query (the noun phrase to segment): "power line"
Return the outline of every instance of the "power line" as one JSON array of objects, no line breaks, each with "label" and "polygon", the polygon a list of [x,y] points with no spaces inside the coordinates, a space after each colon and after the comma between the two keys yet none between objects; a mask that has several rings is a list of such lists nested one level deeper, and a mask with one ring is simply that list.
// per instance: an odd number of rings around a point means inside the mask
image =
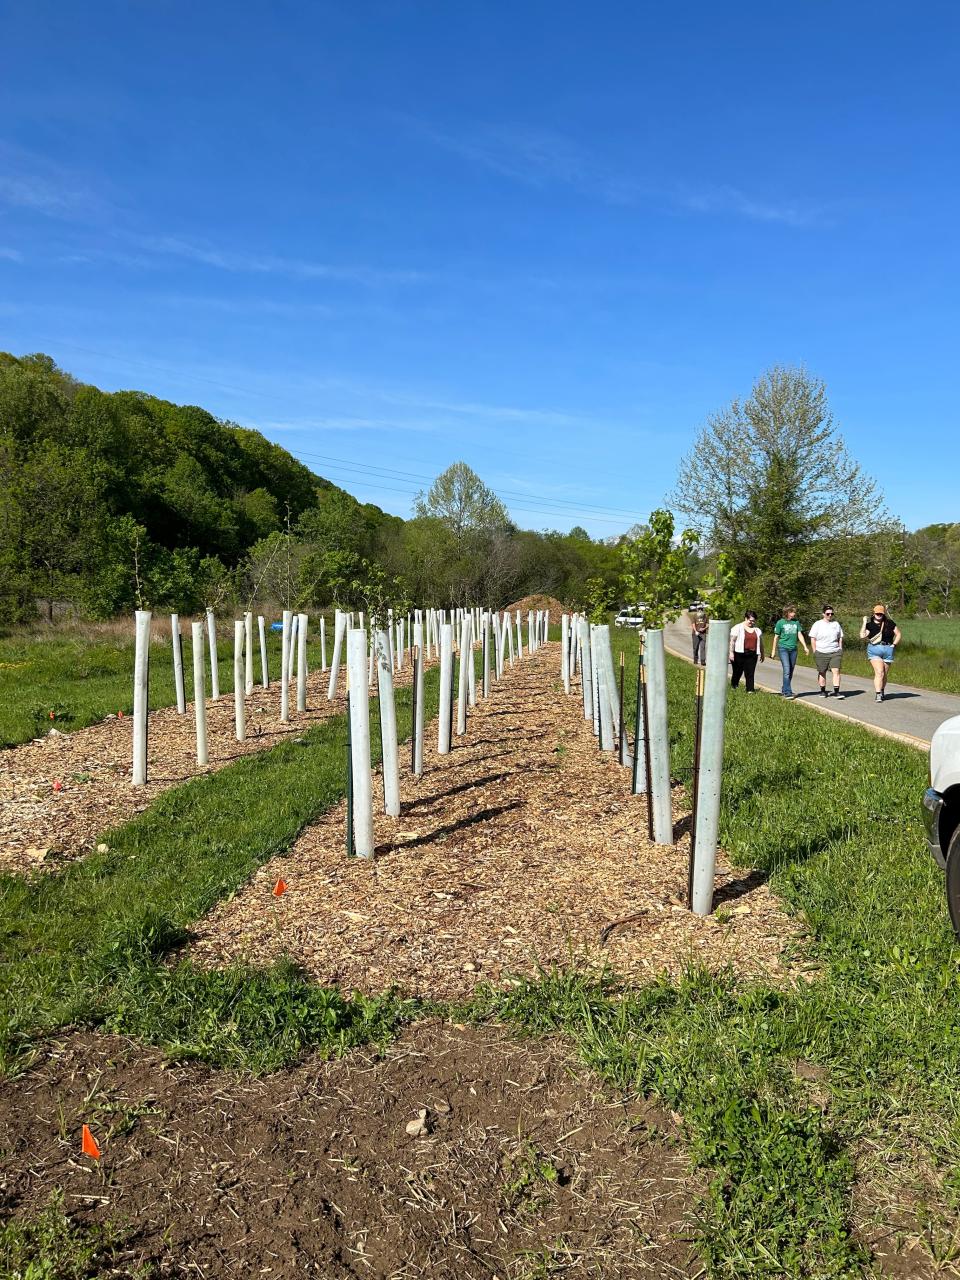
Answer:
[{"label": "power line", "polygon": [[[398,493],[408,497],[415,496],[418,491],[417,487],[399,488],[385,484],[375,483],[375,476],[365,480],[350,475],[349,480],[353,487],[372,490],[376,492],[385,492]],[[528,514],[540,516],[554,516],[560,518],[571,518],[573,513],[552,511],[520,505],[511,504],[510,509],[514,512],[524,512]],[[624,522],[622,518],[608,517],[601,516],[590,513],[586,518],[616,525],[623,529]],[[335,473],[337,468],[332,468]]]},{"label": "power line", "polygon": [[[572,518],[579,513],[583,518],[622,525],[624,517],[634,520],[641,519],[639,513],[593,504],[507,490],[498,491],[502,496],[515,498],[529,505],[513,506],[514,510],[537,515],[550,515],[560,518]],[[48,345],[60,346],[116,363],[171,375],[182,381],[204,384],[239,395],[263,399],[273,403],[285,403],[284,397],[182,371],[178,368],[130,357],[120,356],[68,341],[62,341]],[[435,477],[388,468],[378,468],[304,450],[296,450],[296,453],[322,461],[336,461],[343,468],[360,470],[361,474],[376,474],[381,471],[397,478],[408,477],[431,483]],[[503,450],[498,447],[498,454],[517,457],[523,457],[517,453]],[[409,491],[379,486],[383,491],[405,493]],[[602,512],[617,513],[620,518],[598,514]],[[299,405],[298,401],[287,398],[286,403]],[[558,510],[561,506],[570,510]]]},{"label": "power line", "polygon": [[[635,519],[640,518],[639,513],[635,511],[581,501],[576,501],[547,495],[506,490],[498,487],[496,491],[500,496],[547,503],[553,507],[568,506],[580,511],[589,510],[617,514]],[[298,454],[322,461],[336,463],[346,468],[398,477],[408,477],[430,483],[437,477],[423,474],[376,466],[305,450],[298,450]]]}]

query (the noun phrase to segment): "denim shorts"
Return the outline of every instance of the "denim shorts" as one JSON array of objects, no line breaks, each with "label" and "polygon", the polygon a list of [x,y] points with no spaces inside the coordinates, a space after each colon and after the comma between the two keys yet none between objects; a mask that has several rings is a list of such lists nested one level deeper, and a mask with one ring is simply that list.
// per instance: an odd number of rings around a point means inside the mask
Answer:
[{"label": "denim shorts", "polygon": [[891,644],[867,644],[867,653],[868,659],[878,658],[889,664],[894,660],[894,646]]}]

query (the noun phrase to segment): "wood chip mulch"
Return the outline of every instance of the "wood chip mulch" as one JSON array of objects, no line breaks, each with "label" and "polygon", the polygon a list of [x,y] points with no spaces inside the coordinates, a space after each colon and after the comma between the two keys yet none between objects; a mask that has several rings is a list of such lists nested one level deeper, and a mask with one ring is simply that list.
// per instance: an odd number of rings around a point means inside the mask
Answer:
[{"label": "wood chip mulch", "polygon": [[[222,902],[198,926],[190,954],[207,966],[242,960],[261,964],[289,954],[320,981],[372,993],[396,986],[405,993],[442,998],[465,997],[479,981],[499,982],[550,965],[601,965],[606,961],[617,973],[647,979],[663,969],[675,975],[688,960],[787,982],[793,974],[784,950],[799,940],[800,927],[756,873],[738,872],[719,854],[717,903],[722,910],[702,920],[685,907],[689,820],[675,807],[676,846],[655,846],[647,838],[645,799],[631,794],[629,772],[598,750],[578,695],[565,696],[558,678],[559,646],[552,642],[508,672],[470,716],[467,731],[447,757],[436,754],[436,724],[428,729],[424,774],[418,782],[410,773],[409,750],[401,750],[402,816],[376,819],[377,856],[373,860],[347,859],[344,848],[345,806],[341,804],[304,831],[289,853],[266,864],[233,899]],[[601,930],[629,916],[601,948]],[[271,891],[281,877],[289,888],[278,898]]]},{"label": "wood chip mulch", "polygon": [[[68,734],[55,733],[0,753],[0,873],[24,873],[37,869],[47,870],[84,856],[95,848],[103,834],[145,810],[159,794],[198,775],[219,770],[247,754],[263,751],[346,709],[345,672],[341,666],[335,700],[327,701],[329,673],[312,672],[307,679],[307,712],[297,714],[295,692],[291,687],[289,723],[280,722],[280,683],[274,681],[267,691],[257,685],[246,701],[246,740],[236,742],[232,691],[207,704],[208,766],[197,766],[193,703],[181,716],[174,706],[151,712],[149,719],[147,786],[132,787],[132,718],[111,716],[100,723]],[[410,662],[393,675],[397,688],[410,683]]]}]

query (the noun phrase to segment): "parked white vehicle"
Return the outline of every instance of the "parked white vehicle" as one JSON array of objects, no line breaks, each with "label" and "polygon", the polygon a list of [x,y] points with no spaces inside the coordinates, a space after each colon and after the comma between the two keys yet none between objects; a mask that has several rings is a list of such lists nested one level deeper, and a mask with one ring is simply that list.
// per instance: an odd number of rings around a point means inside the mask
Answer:
[{"label": "parked white vehicle", "polygon": [[960,715],[943,722],[934,733],[930,749],[930,785],[923,797],[922,810],[930,853],[941,867],[945,868],[948,906],[955,931],[960,935]]},{"label": "parked white vehicle", "polygon": [[644,627],[644,617],[645,603],[640,605],[621,609],[615,617],[614,625],[620,628],[625,627],[638,629]]}]

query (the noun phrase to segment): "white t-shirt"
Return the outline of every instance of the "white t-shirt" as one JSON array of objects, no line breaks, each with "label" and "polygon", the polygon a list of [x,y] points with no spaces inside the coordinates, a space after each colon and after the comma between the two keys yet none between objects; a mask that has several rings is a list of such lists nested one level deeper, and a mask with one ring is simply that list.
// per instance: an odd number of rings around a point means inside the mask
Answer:
[{"label": "white t-shirt", "polygon": [[820,619],[811,626],[807,636],[816,643],[816,652],[830,654],[838,652],[842,649],[843,633],[841,625],[837,622]]}]

